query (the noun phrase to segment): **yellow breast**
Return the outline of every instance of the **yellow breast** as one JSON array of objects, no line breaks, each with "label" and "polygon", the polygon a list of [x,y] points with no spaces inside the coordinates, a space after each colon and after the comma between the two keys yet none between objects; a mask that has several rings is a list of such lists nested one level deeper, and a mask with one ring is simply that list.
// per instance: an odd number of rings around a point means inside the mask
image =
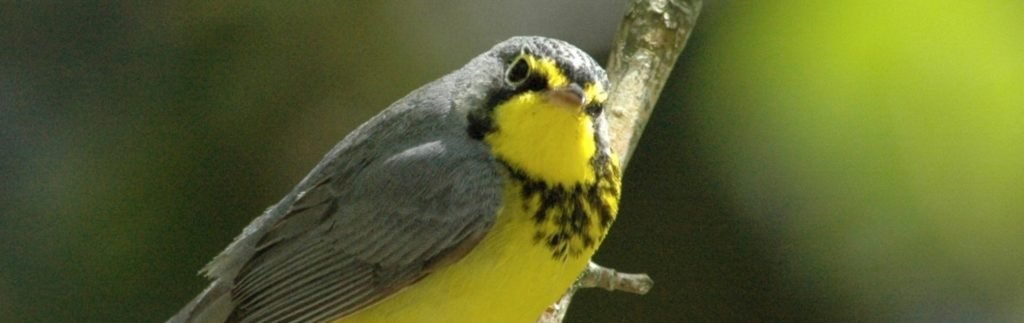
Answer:
[{"label": "yellow breast", "polygon": [[[497,129],[484,138],[505,168],[506,182],[502,208],[492,229],[465,257],[428,275],[399,293],[338,322],[534,322],[547,306],[557,301],[582,271],[602,241],[617,212],[620,187],[616,157],[600,147],[592,117],[575,110],[548,103],[538,93],[525,93],[495,108],[493,116]],[[588,96],[595,96],[598,90],[589,89]]]},{"label": "yellow breast", "polygon": [[522,184],[510,182],[505,193],[506,203],[492,230],[474,249],[458,262],[431,274],[396,295],[339,322],[534,322],[547,306],[555,302],[573,282],[596,250],[598,241],[591,248],[583,249],[576,255],[557,258],[545,242],[537,240],[538,227],[533,218],[537,207],[523,208],[529,202],[523,199]]}]

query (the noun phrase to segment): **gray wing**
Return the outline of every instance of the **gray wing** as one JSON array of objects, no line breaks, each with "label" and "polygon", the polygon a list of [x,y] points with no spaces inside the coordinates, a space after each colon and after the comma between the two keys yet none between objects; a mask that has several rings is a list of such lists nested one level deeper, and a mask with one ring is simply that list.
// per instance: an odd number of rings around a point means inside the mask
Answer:
[{"label": "gray wing", "polygon": [[485,52],[462,69],[416,90],[346,136],[291,192],[247,226],[233,242],[202,270],[214,282],[167,322],[321,321],[342,317],[387,297],[438,268],[461,258],[486,234],[502,204],[503,178],[485,143],[467,137],[467,113],[487,103],[487,89],[501,82],[503,63],[495,56]]},{"label": "gray wing", "polygon": [[469,140],[464,136],[451,136],[412,146],[382,160],[367,161],[359,171],[343,179],[328,175],[298,197],[287,214],[256,243],[254,256],[240,271],[231,292],[235,308],[228,321],[241,322],[300,321],[322,321],[345,316],[398,291],[429,273],[433,266],[460,258],[478,242],[492,225],[501,203],[502,183],[494,162],[486,151],[465,148]]}]

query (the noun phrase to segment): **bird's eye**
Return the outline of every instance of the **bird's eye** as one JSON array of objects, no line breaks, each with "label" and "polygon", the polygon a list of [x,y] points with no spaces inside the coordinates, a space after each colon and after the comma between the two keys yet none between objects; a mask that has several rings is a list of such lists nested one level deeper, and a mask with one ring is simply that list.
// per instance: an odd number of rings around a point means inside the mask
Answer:
[{"label": "bird's eye", "polygon": [[525,82],[529,78],[530,74],[530,67],[528,62],[525,57],[520,56],[513,61],[509,66],[506,72],[506,80],[510,85],[514,86],[518,86]]}]

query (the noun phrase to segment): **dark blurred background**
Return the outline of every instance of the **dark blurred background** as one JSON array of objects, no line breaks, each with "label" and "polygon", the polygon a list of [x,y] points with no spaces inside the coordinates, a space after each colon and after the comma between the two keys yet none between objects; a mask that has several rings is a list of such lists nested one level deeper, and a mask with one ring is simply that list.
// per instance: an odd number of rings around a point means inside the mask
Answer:
[{"label": "dark blurred background", "polygon": [[[578,296],[568,317],[571,322],[784,321],[1019,321],[1024,317],[1024,3],[1019,1],[708,1],[629,168],[620,219],[595,260],[624,271],[647,271],[658,282],[647,297],[587,289]],[[534,34],[567,39],[604,61],[625,4],[621,1],[394,2],[316,1],[304,3],[229,1],[3,1],[0,11],[0,322],[161,322],[207,285],[195,273],[252,219],[286,193],[346,133],[407,92],[454,69],[508,36]]]}]

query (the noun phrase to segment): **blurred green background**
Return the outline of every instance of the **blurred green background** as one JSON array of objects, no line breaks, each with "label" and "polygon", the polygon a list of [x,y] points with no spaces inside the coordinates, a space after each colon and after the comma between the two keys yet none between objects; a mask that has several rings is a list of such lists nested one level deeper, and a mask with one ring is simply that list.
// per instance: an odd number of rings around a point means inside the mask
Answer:
[{"label": "blurred green background", "polygon": [[[1018,321],[1024,319],[1024,3],[1017,1],[708,1],[627,173],[621,217],[595,260],[621,270],[649,272],[658,283],[647,297],[590,290],[579,294],[568,317],[571,322],[771,321]],[[462,2],[399,1],[357,2],[131,1],[17,1],[0,4],[0,314],[1,322],[156,322],[165,320],[206,285],[195,273],[253,218],[283,195],[348,131],[412,89],[456,68],[495,43],[513,35],[536,34],[566,39],[604,60],[625,4],[621,1],[521,2]]]}]

